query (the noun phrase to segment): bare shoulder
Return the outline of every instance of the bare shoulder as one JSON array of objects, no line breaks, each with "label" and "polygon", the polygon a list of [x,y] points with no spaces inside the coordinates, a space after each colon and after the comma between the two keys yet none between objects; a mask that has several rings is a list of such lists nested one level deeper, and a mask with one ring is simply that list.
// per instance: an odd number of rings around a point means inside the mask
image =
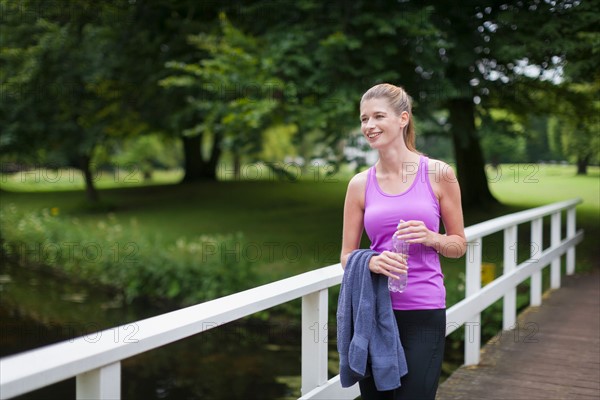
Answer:
[{"label": "bare shoulder", "polygon": [[358,201],[360,204],[364,204],[364,198],[368,176],[368,169],[357,174],[352,177],[348,184],[347,194],[347,198],[354,201]]},{"label": "bare shoulder", "polygon": [[448,164],[440,160],[434,159],[429,159],[428,167],[429,173],[429,178],[432,188],[438,199],[440,199],[449,191],[454,191],[458,189],[458,181],[454,169]]},{"label": "bare shoulder", "polygon": [[368,169],[354,175],[349,182],[349,187],[357,187],[355,186],[362,187],[360,186],[365,187],[366,185],[368,174]]},{"label": "bare shoulder", "polygon": [[448,164],[440,160],[434,159],[429,159],[428,167],[430,176],[437,183],[447,184],[448,183],[456,183],[457,181],[456,175],[454,169]]}]

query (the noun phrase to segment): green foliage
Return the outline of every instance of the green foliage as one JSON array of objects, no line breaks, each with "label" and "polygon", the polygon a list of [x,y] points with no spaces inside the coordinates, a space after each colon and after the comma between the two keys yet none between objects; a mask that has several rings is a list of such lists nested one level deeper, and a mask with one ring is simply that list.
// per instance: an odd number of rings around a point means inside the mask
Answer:
[{"label": "green foliage", "polygon": [[559,129],[563,152],[571,157],[571,161],[577,161],[585,158],[589,162],[597,163],[600,159],[599,148],[600,150],[600,137],[598,134],[598,126],[600,111],[600,100],[597,94],[600,87],[600,79],[598,79],[592,84],[572,84],[568,85],[568,90],[573,94],[566,98],[560,99],[558,117]]},{"label": "green foliage", "polygon": [[486,159],[493,164],[504,163],[515,163],[527,161],[527,156],[525,152],[527,141],[525,134],[525,129],[519,118],[505,110],[499,109],[492,109],[486,114],[482,115],[479,130],[481,137],[481,144]]},{"label": "green foliage", "polygon": [[240,291],[255,286],[256,278],[252,263],[242,256],[240,249],[244,246],[245,240],[242,234],[216,235],[202,235],[191,238],[182,237],[174,242],[166,242],[157,235],[143,234],[139,225],[134,219],[128,224],[121,224],[114,214],[108,214],[107,219],[98,221],[91,227],[75,218],[62,217],[58,208],[46,209],[36,213],[21,213],[14,204],[0,209],[0,223],[2,227],[2,252],[25,265],[47,266],[59,273],[88,284],[97,284],[120,291],[127,302],[142,299],[168,299],[182,305],[190,305]]},{"label": "green foliage", "polygon": [[280,125],[269,128],[263,132],[263,149],[260,155],[260,159],[271,162],[284,160],[287,156],[294,156],[296,151],[292,143],[292,139],[297,132],[297,127],[294,125]]},{"label": "green foliage", "polygon": [[[533,137],[528,147],[536,153],[541,149],[539,145],[546,141],[548,149],[547,155],[556,160],[566,159],[583,164],[597,162],[598,143],[596,129],[600,108],[597,95],[600,79],[600,59],[597,55],[598,40],[597,17],[598,0],[580,2],[562,1],[531,4],[526,2],[503,5],[507,12],[502,15],[496,31],[502,41],[510,37],[517,41],[507,41],[498,54],[504,61],[494,60],[496,72],[501,72],[496,81],[504,79],[507,83],[502,91],[492,91],[482,100],[494,103],[500,99],[502,108],[506,108],[526,119],[543,118],[547,120],[547,137]],[[549,158],[531,155],[529,161]],[[501,78],[502,73],[512,79]],[[512,71],[509,76],[506,71]]]},{"label": "green foliage", "polygon": [[[562,155],[562,151],[561,138],[559,130],[559,123],[557,117],[549,117],[547,123],[547,127],[548,143],[551,154],[556,155]],[[552,159],[557,159],[558,157],[556,156]]]},{"label": "green foliage", "polygon": [[[414,7],[406,2],[389,7],[382,3],[359,2],[351,4],[341,1],[326,2],[308,1],[304,2],[282,2],[280,8],[274,11],[269,21],[270,27],[263,35],[268,38],[274,59],[278,60],[278,74],[285,83],[284,109],[286,117],[298,126],[298,133],[295,138],[301,156],[308,160],[314,157],[323,158],[337,166],[344,160],[337,145],[346,139],[349,132],[357,127],[358,102],[362,93],[373,84],[385,81],[406,85],[413,94],[427,87],[427,80],[414,75],[415,67],[436,53],[437,49],[421,46],[423,41],[436,41],[436,33],[427,17],[428,7]],[[286,20],[294,20],[292,25]],[[412,79],[402,79],[408,76]]]},{"label": "green foliage", "polygon": [[97,150],[94,161],[96,165],[105,165],[109,167],[126,168],[134,169],[142,173],[146,178],[150,177],[154,169],[174,169],[180,167],[182,162],[182,154],[180,143],[172,138],[164,138],[157,134],[148,134],[143,136],[127,138],[104,146],[105,153],[100,157]]},{"label": "green foliage", "polygon": [[[110,25],[118,15],[126,21],[129,9],[124,8],[125,2],[93,2],[85,1],[68,4],[69,12],[65,13],[58,2],[44,7],[35,1],[12,2],[3,0],[1,6],[3,13],[1,59],[6,68],[0,77],[3,93],[0,103],[2,114],[0,125],[0,150],[15,154],[32,163],[52,163],[78,168],[89,173],[91,158],[97,145],[109,137],[137,134],[145,129],[145,125],[125,103],[127,84],[118,72],[123,66],[124,59],[119,56],[119,30]],[[96,199],[93,181],[86,179],[90,200]],[[4,88],[9,88],[5,96]]]},{"label": "green foliage", "polygon": [[274,74],[275,62],[269,53],[267,43],[244,33],[233,26],[224,14],[220,14],[220,34],[203,33],[190,36],[187,40],[204,56],[194,62],[172,61],[166,64],[173,73],[159,82],[166,89],[179,88],[188,94],[188,107],[203,116],[202,121],[187,130],[189,135],[211,135],[214,146],[221,147],[223,142],[234,155],[257,153],[261,147],[262,131],[272,124],[274,112],[278,106],[277,94],[283,86],[281,82]]},{"label": "green foliage", "polygon": [[[389,2],[305,1],[198,2],[187,0],[175,2],[75,1],[67,14],[55,1],[42,8],[37,0],[0,1],[3,12],[0,83],[4,91],[0,104],[0,149],[19,162],[49,163],[83,168],[92,161],[98,146],[107,148],[120,138],[156,133],[183,141],[186,171],[201,169],[197,176],[211,178],[223,151],[238,165],[264,156],[264,132],[276,126],[295,126],[297,130],[285,154],[297,153],[308,161],[317,156],[337,165],[343,161],[339,145],[358,124],[355,118],[360,94],[372,84],[387,81],[405,86],[415,101],[415,114],[423,123],[417,133],[437,133],[458,143],[479,142],[489,131],[475,132],[471,123],[477,117],[485,118],[489,110],[509,109],[512,114],[520,114],[525,131],[531,130],[526,115],[560,113],[560,139],[553,139],[571,159],[595,160],[584,144],[594,140],[598,70],[596,16],[597,0],[501,3],[489,0],[452,7],[440,0]],[[473,155],[478,146],[458,148],[456,160],[460,180],[462,170],[484,170],[483,160]],[[464,183],[465,192],[484,191],[484,180],[471,179]],[[486,148],[507,125],[499,124],[486,140]],[[145,168],[149,162],[142,150],[130,151],[140,155],[139,166]],[[562,76],[565,86],[547,79],[549,75]],[[538,70],[537,77],[524,72],[528,66]],[[509,151],[512,132],[501,147]],[[531,137],[543,147],[545,136]],[[540,153],[536,147],[528,146],[528,155]],[[436,116],[449,113],[451,117],[439,122]],[[457,99],[465,102],[453,107],[449,102]],[[523,140],[520,135],[515,147],[521,149]]]}]

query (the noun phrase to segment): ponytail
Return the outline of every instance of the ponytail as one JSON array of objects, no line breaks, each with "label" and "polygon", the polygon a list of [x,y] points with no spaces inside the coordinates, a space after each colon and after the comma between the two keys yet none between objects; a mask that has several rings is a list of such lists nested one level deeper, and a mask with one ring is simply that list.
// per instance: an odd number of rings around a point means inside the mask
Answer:
[{"label": "ponytail", "polygon": [[405,129],[404,134],[404,141],[406,145],[409,150],[414,152],[419,153],[416,149],[416,145],[415,144],[416,140],[416,136],[414,126],[414,122],[413,118],[412,113],[409,113],[409,120],[408,124]]}]

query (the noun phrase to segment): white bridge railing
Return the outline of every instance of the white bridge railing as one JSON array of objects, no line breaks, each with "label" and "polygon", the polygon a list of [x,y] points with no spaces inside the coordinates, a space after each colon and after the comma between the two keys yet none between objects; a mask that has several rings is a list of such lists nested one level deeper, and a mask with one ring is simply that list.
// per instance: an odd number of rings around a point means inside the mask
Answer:
[{"label": "white bridge railing", "polygon": [[[343,273],[341,266],[336,264],[197,305],[136,322],[136,341],[114,341],[115,332],[128,331],[132,324],[97,332],[92,343],[87,336],[0,359],[0,399],[8,399],[76,376],[76,399],[120,399],[121,361],[128,358],[272,307],[302,297],[302,348],[301,353],[302,399],[351,399],[359,396],[358,385],[347,389],[340,388],[339,376],[328,379],[327,363],[328,353],[327,339],[328,288],[340,284]],[[574,199],[503,216],[466,228],[468,247],[466,261],[466,298],[447,310],[447,335],[464,325],[469,328],[465,330],[465,364],[470,365],[479,363],[480,343],[480,313],[500,298],[504,298],[503,327],[508,330],[516,324],[516,286],[531,276],[531,306],[540,305],[542,300],[542,269],[551,263],[551,288],[560,288],[561,270],[561,256],[566,252],[566,274],[573,274],[575,269],[575,246],[583,240],[583,232],[575,229],[575,208],[582,200]],[[504,230],[504,274],[481,289],[482,237]],[[531,222],[530,259],[516,265],[518,224]],[[543,249],[543,217],[551,215],[550,247]],[[561,213],[566,210],[566,238],[561,238]]]}]

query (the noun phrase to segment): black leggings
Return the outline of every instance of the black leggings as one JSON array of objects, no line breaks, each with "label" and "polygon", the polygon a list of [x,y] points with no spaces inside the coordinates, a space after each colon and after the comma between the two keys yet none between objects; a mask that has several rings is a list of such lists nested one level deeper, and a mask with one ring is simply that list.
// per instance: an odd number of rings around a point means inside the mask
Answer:
[{"label": "black leggings", "polygon": [[408,373],[401,380],[401,387],[392,391],[377,391],[372,377],[359,381],[361,396],[363,400],[378,400],[435,399],[443,359],[445,339],[446,321],[446,309],[435,309],[433,310],[409,310],[405,311],[395,310],[394,311],[400,334],[401,342],[405,352],[408,369]]}]

